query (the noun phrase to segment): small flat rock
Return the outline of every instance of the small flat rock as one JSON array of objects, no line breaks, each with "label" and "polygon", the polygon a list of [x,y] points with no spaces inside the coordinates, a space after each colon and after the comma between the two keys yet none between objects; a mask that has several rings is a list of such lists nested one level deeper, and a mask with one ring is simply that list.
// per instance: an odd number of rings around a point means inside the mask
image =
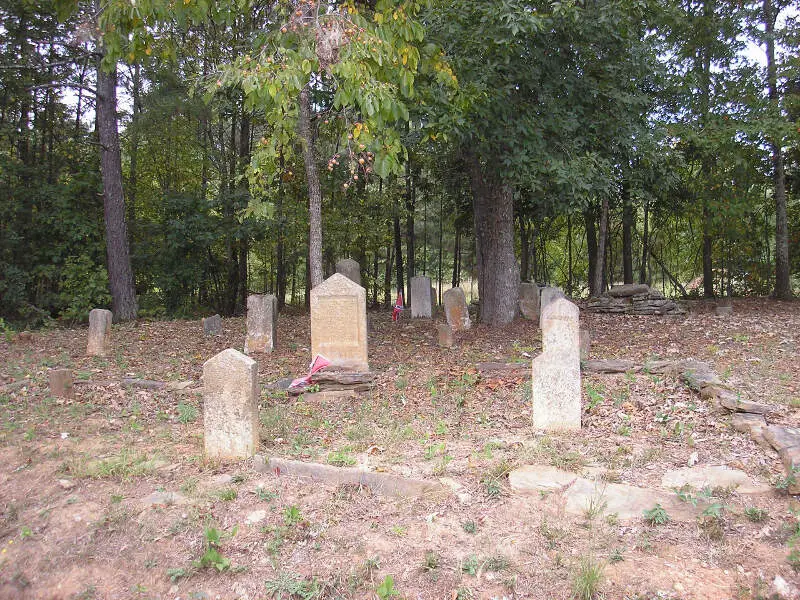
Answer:
[{"label": "small flat rock", "polygon": [[258,471],[306,478],[332,485],[340,485],[345,484],[362,486],[382,495],[401,497],[442,496],[449,494],[450,490],[442,483],[425,480],[406,478],[384,473],[371,472],[356,468],[345,468],[315,463],[309,463],[279,458],[266,458],[256,456],[254,462],[254,468]]},{"label": "small flat rock", "polygon": [[261,522],[265,520],[267,516],[266,510],[257,510],[250,513],[246,518],[246,523],[249,525],[253,525]]},{"label": "small flat rock", "polygon": [[607,295],[611,297],[628,297],[640,294],[649,294],[650,290],[649,286],[645,284],[623,284],[625,285],[613,286],[607,291]]},{"label": "small flat rock", "polygon": [[734,413],[731,417],[731,425],[735,430],[753,435],[758,435],[762,433],[763,429],[767,427],[766,421],[763,415],[759,414],[745,413]]},{"label": "small flat rock", "polygon": [[697,508],[689,503],[681,502],[675,494],[628,485],[592,481],[554,467],[539,465],[527,465],[512,471],[509,475],[509,480],[512,490],[521,494],[539,495],[543,492],[549,492],[565,497],[565,512],[576,515],[584,515],[590,505],[605,504],[603,512],[607,514],[616,514],[619,520],[631,520],[642,519],[644,511],[652,509],[657,503],[662,506],[673,521],[693,521],[704,508],[699,502]]},{"label": "small flat rock", "polygon": [[716,398],[722,407],[730,411],[763,415],[773,412],[774,408],[769,405],[761,404],[743,399],[737,393],[727,389],[720,388]]},{"label": "small flat rock", "polygon": [[175,382],[171,382],[167,384],[166,388],[171,391],[182,391],[190,387],[196,383],[190,380],[189,381]]},{"label": "small flat rock", "polygon": [[633,361],[620,359],[610,359],[608,360],[591,360],[585,361],[582,365],[583,371],[587,373],[604,373],[608,374],[619,373],[625,373],[631,371],[640,371]]},{"label": "small flat rock", "polygon": [[58,482],[59,486],[63,489],[67,490],[71,489],[75,487],[75,483],[73,481],[65,479],[59,479]]},{"label": "small flat rock", "polygon": [[186,498],[181,494],[177,492],[166,492],[156,491],[141,500],[142,504],[149,506],[165,506],[185,504],[187,503]]},{"label": "small flat rock", "polygon": [[735,488],[739,494],[764,494],[772,492],[772,487],[768,485],[755,483],[742,471],[724,466],[705,466],[699,467],[695,466],[669,471],[663,475],[661,485],[667,489],[681,488],[686,485],[698,490],[708,487],[713,488]]},{"label": "small flat rock", "polygon": [[764,437],[772,446],[775,450],[780,451],[800,445],[800,429],[778,425],[771,425],[766,428],[763,433]]}]

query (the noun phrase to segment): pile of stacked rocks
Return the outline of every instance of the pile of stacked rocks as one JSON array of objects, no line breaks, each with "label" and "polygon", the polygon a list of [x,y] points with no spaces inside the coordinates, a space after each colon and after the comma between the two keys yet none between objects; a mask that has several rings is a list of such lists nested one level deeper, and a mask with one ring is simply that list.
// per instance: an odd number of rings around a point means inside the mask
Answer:
[{"label": "pile of stacked rocks", "polygon": [[600,313],[647,315],[668,315],[685,314],[685,309],[673,301],[664,297],[661,293],[645,284],[627,284],[613,287],[600,298],[592,298],[587,305],[587,310]]}]

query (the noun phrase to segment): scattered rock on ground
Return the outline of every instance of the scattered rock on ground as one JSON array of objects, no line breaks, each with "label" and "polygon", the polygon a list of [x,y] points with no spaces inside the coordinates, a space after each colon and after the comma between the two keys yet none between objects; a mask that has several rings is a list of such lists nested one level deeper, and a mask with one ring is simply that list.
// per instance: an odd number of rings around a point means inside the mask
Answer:
[{"label": "scattered rock on ground", "polygon": [[693,521],[704,508],[699,502],[697,508],[689,503],[681,502],[674,493],[667,494],[662,491],[637,487],[629,485],[590,481],[575,474],[552,467],[540,465],[528,465],[516,469],[509,474],[509,480],[512,490],[518,493],[540,496],[540,492],[549,492],[566,498],[565,508],[566,512],[577,515],[584,515],[590,507],[604,505],[603,514],[616,514],[619,520],[633,520],[643,518],[644,511],[652,509],[659,503],[673,521]]},{"label": "scattered rock on ground", "polygon": [[707,487],[712,488],[735,488],[739,494],[763,494],[772,492],[772,487],[766,484],[755,483],[743,471],[723,466],[705,466],[699,467],[695,466],[669,471],[663,475],[661,485],[667,489],[679,488],[688,485],[695,489],[700,490]]}]

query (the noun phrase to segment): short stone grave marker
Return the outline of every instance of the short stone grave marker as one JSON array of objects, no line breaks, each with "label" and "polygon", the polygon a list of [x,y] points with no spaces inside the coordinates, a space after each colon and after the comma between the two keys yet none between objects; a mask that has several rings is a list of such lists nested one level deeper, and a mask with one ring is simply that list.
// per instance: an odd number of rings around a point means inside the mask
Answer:
[{"label": "short stone grave marker", "polygon": [[208,457],[225,459],[248,458],[257,452],[259,437],[257,362],[234,349],[226,349],[204,363],[203,368],[205,452]]},{"label": "short stone grave marker", "polygon": [[432,290],[430,278],[425,276],[417,276],[411,278],[411,314],[412,318],[432,318]]},{"label": "short stone grave marker", "polygon": [[217,336],[221,335],[222,331],[222,317],[218,314],[213,315],[213,316],[202,319],[203,328],[205,336]]},{"label": "short stone grave marker", "polygon": [[360,286],[362,282],[361,277],[360,266],[358,262],[352,259],[342,259],[336,262],[336,272],[345,276]]},{"label": "short stone grave marker", "polygon": [[470,329],[471,322],[464,292],[460,287],[455,287],[446,291],[443,296],[443,302],[447,321],[454,331],[460,331]]},{"label": "short stone grave marker", "polygon": [[246,320],[247,332],[244,348],[245,354],[262,353],[272,352],[276,345],[277,321],[278,308],[276,295],[249,295],[247,301],[247,316]]},{"label": "short stone grave marker", "polygon": [[89,315],[89,329],[87,347],[87,355],[102,357],[108,356],[111,352],[111,328],[113,317],[113,312],[103,309],[92,309]]}]

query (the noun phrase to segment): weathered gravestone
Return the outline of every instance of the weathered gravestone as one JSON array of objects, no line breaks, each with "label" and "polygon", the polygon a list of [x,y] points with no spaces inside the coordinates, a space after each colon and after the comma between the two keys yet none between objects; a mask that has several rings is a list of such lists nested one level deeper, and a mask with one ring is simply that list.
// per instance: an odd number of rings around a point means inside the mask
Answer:
[{"label": "weathered gravestone", "polygon": [[543,353],[533,360],[532,377],[533,424],[536,428],[548,430],[575,430],[581,427],[581,390],[579,324],[579,308],[564,297],[559,297],[542,309],[541,322],[543,345]]},{"label": "weathered gravestone", "polygon": [[228,459],[250,457],[258,450],[259,436],[257,362],[234,349],[226,349],[204,363],[203,368],[205,452],[208,457]]},{"label": "weathered gravestone", "polygon": [[249,295],[247,301],[247,317],[246,321],[247,331],[244,349],[245,354],[273,352],[276,345],[277,319],[278,308],[276,295]]},{"label": "weathered gravestone", "polygon": [[336,272],[345,276],[360,286],[361,284],[361,277],[360,266],[358,262],[352,259],[341,259],[336,264]]},{"label": "weathered gravestone", "polygon": [[411,286],[411,314],[412,318],[432,318],[432,290],[430,278],[425,276],[416,276],[411,278],[410,282]]},{"label": "weathered gravestone", "polygon": [[51,397],[72,398],[74,393],[73,384],[73,375],[71,369],[53,369],[48,372],[48,379],[50,391]]},{"label": "weathered gravestone", "polygon": [[113,316],[112,311],[101,309],[92,309],[89,315],[89,329],[87,347],[87,355],[103,357],[108,356],[111,352],[111,328]]},{"label": "weathered gravestone", "polygon": [[453,347],[454,343],[453,330],[451,326],[446,324],[438,324],[437,327],[438,338],[438,342],[439,346],[449,348]]},{"label": "weathered gravestone", "polygon": [[217,336],[221,335],[222,331],[222,318],[218,313],[210,317],[202,319],[202,323],[205,336]]},{"label": "weathered gravestone", "polygon": [[330,361],[332,366],[358,371],[369,371],[368,360],[366,302],[366,290],[345,276],[337,273],[333,275],[312,290],[310,296],[312,356],[321,355]]},{"label": "weathered gravestone", "polygon": [[580,361],[587,361],[589,357],[591,345],[591,334],[589,330],[582,327],[579,331],[580,349]]},{"label": "weathered gravestone", "polygon": [[455,287],[446,291],[443,296],[443,302],[447,321],[454,332],[470,329],[471,322],[464,292],[460,287]]},{"label": "weathered gravestone", "polygon": [[519,293],[519,306],[522,316],[526,319],[538,322],[540,309],[540,287],[535,283],[530,283],[524,282],[520,284]]},{"label": "weathered gravestone", "polygon": [[563,292],[560,288],[548,286],[540,289],[540,302],[539,311],[540,319],[541,321],[541,316],[546,306],[547,306],[557,298],[564,298],[565,296]]}]

